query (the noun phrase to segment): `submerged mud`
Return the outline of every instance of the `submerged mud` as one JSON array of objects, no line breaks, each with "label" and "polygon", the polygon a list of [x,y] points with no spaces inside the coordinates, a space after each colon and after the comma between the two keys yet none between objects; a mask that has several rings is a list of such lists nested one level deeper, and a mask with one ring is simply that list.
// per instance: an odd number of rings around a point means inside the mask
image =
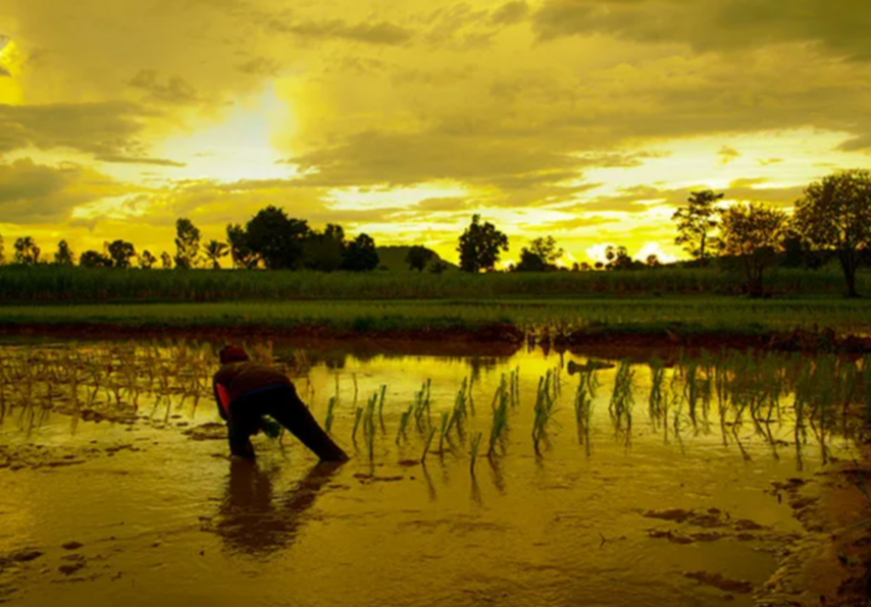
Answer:
[{"label": "submerged mud", "polygon": [[[319,465],[294,439],[255,437],[256,464],[228,459],[224,429],[207,397],[193,398],[197,373],[166,384],[156,372],[154,391],[126,392],[81,387],[79,395],[33,388],[34,408],[6,407],[0,432],[0,601],[15,605],[234,605],[238,604],[351,605],[633,605],[804,605],[865,603],[860,589],[868,539],[856,461],[863,461],[861,426],[856,415],[828,413],[820,435],[792,409],[794,394],[784,387],[781,407],[758,409],[754,419],[710,407],[671,404],[664,419],[647,410],[652,378],[647,365],[633,365],[631,420],[612,418],[611,399],[621,361],[526,352],[511,356],[338,356],[310,350],[296,373],[297,390],[322,423],[334,397],[332,435],[355,457],[345,466]],[[577,426],[575,403],[578,376],[561,372],[552,418],[537,456],[531,437],[540,378],[569,367],[595,371],[598,384],[584,434]],[[399,431],[401,419],[430,379],[431,407],[421,415],[435,425],[456,406],[459,388],[472,376],[463,428],[429,450],[412,417],[405,438]],[[484,446],[472,466],[470,438],[480,431],[488,441],[495,393],[506,375],[519,369],[518,400],[509,410],[508,432],[491,458]],[[384,403],[371,438],[354,426],[356,411],[384,387]],[[687,361],[677,359],[665,372],[670,397],[684,395]],[[188,351],[184,358],[194,367],[199,356]],[[274,351],[275,359],[290,361],[290,353]],[[54,356],[67,345],[53,343]],[[129,355],[115,350],[113,361]]]}]

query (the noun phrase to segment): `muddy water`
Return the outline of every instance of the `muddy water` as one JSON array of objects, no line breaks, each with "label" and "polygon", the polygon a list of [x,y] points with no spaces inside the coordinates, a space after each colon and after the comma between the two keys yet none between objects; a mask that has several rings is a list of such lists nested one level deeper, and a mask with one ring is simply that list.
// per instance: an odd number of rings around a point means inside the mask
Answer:
[{"label": "muddy water", "polygon": [[[679,424],[679,436],[648,420],[649,369],[639,364],[634,381],[636,400],[631,434],[616,432],[607,410],[616,370],[598,371],[600,386],[593,403],[589,451],[579,443],[572,401],[578,378],[561,371],[562,389],[540,458],[532,445],[533,408],[539,377],[571,360],[584,365],[586,357],[521,353],[508,357],[346,356],[313,352],[308,357],[311,367],[296,385],[318,419],[324,421],[329,397],[339,394],[332,433],[355,458],[343,467],[322,467],[294,440],[256,437],[257,464],[229,461],[223,436],[212,402],[154,402],[143,396],[134,420],[90,422],[63,414],[15,410],[5,415],[0,436],[0,602],[32,606],[347,605],[671,605],[750,605],[777,567],[779,555],[805,532],[794,516],[795,496],[813,500],[817,493],[816,473],[825,468],[820,447],[812,433],[797,452],[790,415],[772,425],[773,445],[746,423],[724,438],[715,410],[706,422]],[[477,412],[466,421],[466,436],[478,430],[490,433],[490,403],[502,376],[520,368],[520,404],[512,409],[504,452],[491,460],[480,456],[471,475],[468,442],[454,438],[439,451],[437,437],[423,467],[418,462],[425,442],[411,423],[407,441],[395,442],[399,420],[424,382],[431,380],[432,418],[450,410],[464,378],[473,377],[472,400]],[[351,441],[355,409],[384,385],[388,386],[371,461],[361,432]],[[853,455],[850,440],[832,434],[827,456],[844,459]]]}]

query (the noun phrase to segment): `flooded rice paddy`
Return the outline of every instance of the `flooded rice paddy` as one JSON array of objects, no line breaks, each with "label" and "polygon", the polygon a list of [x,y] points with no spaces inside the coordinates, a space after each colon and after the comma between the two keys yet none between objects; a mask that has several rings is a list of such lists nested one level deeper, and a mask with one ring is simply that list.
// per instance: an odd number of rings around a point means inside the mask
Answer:
[{"label": "flooded rice paddy", "polygon": [[786,558],[813,533],[802,514],[824,491],[821,473],[856,456],[855,440],[868,409],[871,369],[858,360],[744,353],[686,354],[621,360],[536,351],[490,356],[349,355],[337,350],[302,350],[261,343],[248,349],[257,358],[285,365],[314,414],[354,459],[342,466],[322,466],[292,437],[254,437],[257,464],[231,461],[210,389],[217,343],[10,343],[0,348],[0,603],[31,606],[322,605],[647,605],[788,604],[774,581]]}]

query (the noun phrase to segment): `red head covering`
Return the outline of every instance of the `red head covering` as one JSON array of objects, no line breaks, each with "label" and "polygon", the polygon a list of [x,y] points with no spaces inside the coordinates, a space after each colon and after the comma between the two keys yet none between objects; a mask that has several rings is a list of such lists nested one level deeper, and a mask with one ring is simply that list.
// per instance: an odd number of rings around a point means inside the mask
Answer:
[{"label": "red head covering", "polygon": [[227,345],[219,352],[219,359],[221,364],[226,364],[238,362],[245,362],[249,360],[247,353],[241,348],[234,346]]}]

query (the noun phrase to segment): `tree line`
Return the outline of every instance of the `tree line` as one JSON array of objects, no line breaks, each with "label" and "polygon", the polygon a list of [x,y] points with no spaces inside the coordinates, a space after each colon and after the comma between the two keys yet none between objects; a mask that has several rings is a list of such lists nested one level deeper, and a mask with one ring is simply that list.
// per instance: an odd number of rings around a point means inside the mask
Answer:
[{"label": "tree line", "polygon": [[[856,274],[861,265],[871,263],[871,170],[854,169],[835,173],[810,184],[796,203],[792,214],[766,204],[748,203],[724,207],[718,204],[726,195],[709,190],[691,193],[686,206],[677,210],[673,216],[678,234],[674,242],[683,247],[693,260],[692,266],[706,267],[715,256],[722,266],[738,268],[744,274],[746,292],[753,297],[765,296],[764,271],[777,264],[794,267],[819,268],[832,257],[836,258],[843,272],[848,297],[857,297]],[[461,237],[458,249],[461,269],[470,272],[493,269],[504,251],[508,251],[508,237],[489,223],[481,223],[478,215]],[[509,269],[515,271],[555,271],[563,254],[552,236],[535,238],[521,252],[520,261]],[[605,261],[596,262],[595,269],[623,270],[661,267],[659,259],[653,254],[643,261],[633,260],[625,247],[609,245],[605,252]],[[590,270],[589,264],[574,264],[573,270]]]},{"label": "tree line", "polygon": [[[365,233],[348,240],[341,225],[328,224],[323,231],[312,229],[305,220],[288,217],[285,211],[272,205],[255,214],[245,225],[231,224],[227,226],[227,242],[212,240],[203,245],[200,231],[188,218],[181,218],[176,221],[175,256],[163,251],[159,259],[162,268],[187,270],[198,268],[220,269],[222,260],[229,257],[236,268],[251,269],[255,268],[328,271],[342,270],[353,271],[368,271],[376,269],[379,264],[375,241]],[[78,265],[82,267],[127,269],[136,266],[147,270],[156,267],[158,260],[148,249],[138,253],[132,243],[122,240],[116,240],[105,245],[103,251],[87,250],[78,257]],[[62,266],[74,266],[77,262],[76,257],[66,240],[60,241],[52,262],[41,257],[41,250],[30,236],[16,239],[12,263],[25,266],[47,263]],[[5,261],[2,236],[0,238],[0,264]]]},{"label": "tree line", "polygon": [[[857,297],[856,272],[871,256],[871,171],[856,169],[835,173],[809,185],[791,215],[768,205],[752,203],[724,207],[719,204],[726,194],[708,190],[692,193],[686,205],[673,214],[678,234],[675,243],[683,247],[693,260],[688,266],[705,267],[715,259],[723,266],[739,268],[746,278],[746,291],[752,296],[764,295],[764,272],[775,264],[816,268],[836,257],[844,274],[848,296]],[[131,268],[153,269],[159,261],[163,269],[221,268],[222,259],[229,257],[235,268],[331,271],[372,271],[380,264],[374,240],[364,232],[349,240],[340,224],[329,224],[321,231],[311,228],[306,220],[289,217],[284,210],[270,205],[256,213],[245,225],[231,224],[226,227],[226,242],[212,240],[202,245],[200,231],[187,217],[176,221],[175,256],[163,251],[158,258],[147,250],[137,253],[133,244],[122,240],[107,243],[103,251],[86,250],[77,260],[82,267]],[[493,271],[509,247],[508,236],[476,214],[458,240],[459,270],[472,273]],[[552,236],[535,238],[521,250],[519,261],[507,270],[519,272],[568,271],[558,263],[564,254]],[[573,264],[572,271],[654,269],[662,265],[655,254],[641,261],[632,258],[625,246],[607,246],[604,262]],[[449,266],[431,250],[419,244],[408,249],[405,261],[411,270],[441,273]],[[46,262],[34,240],[28,236],[15,240],[12,263],[28,266]],[[60,241],[53,264],[73,267],[77,259],[65,240]],[[0,236],[0,263],[4,262],[3,240]]]}]

